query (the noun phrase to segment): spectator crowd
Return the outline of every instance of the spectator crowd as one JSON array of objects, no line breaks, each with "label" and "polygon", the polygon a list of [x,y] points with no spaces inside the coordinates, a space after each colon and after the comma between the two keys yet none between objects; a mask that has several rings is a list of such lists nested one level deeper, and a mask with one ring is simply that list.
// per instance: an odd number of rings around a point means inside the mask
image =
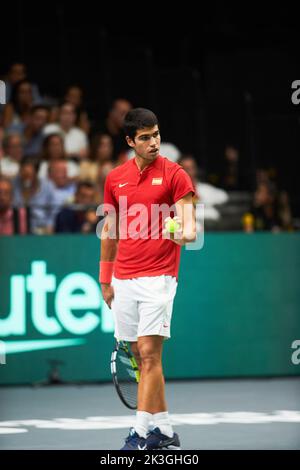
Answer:
[{"label": "spectator crowd", "polygon": [[[81,233],[94,233],[98,220],[95,209],[103,200],[105,178],[112,169],[132,157],[127,146],[122,130],[123,120],[132,105],[126,98],[119,98],[113,101],[103,122],[92,123],[84,101],[84,90],[78,85],[69,86],[62,97],[51,105],[41,94],[38,86],[28,78],[26,67],[23,63],[13,63],[4,78],[6,88],[6,105],[0,105],[0,235],[26,234]],[[208,228],[215,229],[222,228],[222,218],[226,217],[221,209],[229,203],[232,192],[242,190],[242,184],[239,172],[239,150],[231,145],[225,148],[222,173],[218,179],[206,176],[205,169],[199,169],[196,158],[189,154],[181,154],[175,145],[162,142],[161,154],[181,164],[191,177],[195,188],[195,202],[203,202],[205,206],[205,222]],[[263,230],[278,231],[295,229],[287,191],[279,191],[267,170],[257,170],[255,191],[246,210],[239,214],[240,228],[248,232]]]}]

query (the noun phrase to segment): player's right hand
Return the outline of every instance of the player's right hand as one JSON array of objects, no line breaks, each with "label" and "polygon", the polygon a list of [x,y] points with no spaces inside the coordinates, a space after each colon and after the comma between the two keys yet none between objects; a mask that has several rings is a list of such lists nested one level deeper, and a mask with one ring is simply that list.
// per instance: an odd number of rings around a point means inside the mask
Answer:
[{"label": "player's right hand", "polygon": [[107,284],[101,283],[101,287],[103,298],[108,307],[111,308],[111,304],[114,297],[114,290],[112,285],[111,284]]}]

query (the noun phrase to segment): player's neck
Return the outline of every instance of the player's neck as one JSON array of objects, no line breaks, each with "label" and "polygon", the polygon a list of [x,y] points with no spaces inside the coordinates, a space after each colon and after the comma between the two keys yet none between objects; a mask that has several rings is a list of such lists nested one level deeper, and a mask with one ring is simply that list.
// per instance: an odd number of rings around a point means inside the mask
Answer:
[{"label": "player's neck", "polygon": [[141,172],[152,163],[156,160],[157,156],[152,160],[148,160],[137,155],[135,155],[135,161],[137,166],[140,171]]}]

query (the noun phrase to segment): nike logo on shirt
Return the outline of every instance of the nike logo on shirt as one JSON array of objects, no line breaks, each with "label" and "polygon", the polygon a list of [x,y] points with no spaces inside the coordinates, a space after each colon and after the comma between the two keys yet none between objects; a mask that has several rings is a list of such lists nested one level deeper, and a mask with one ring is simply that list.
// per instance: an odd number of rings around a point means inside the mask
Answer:
[{"label": "nike logo on shirt", "polygon": [[127,182],[123,184],[119,184],[119,188],[120,188],[128,184],[128,182]]}]

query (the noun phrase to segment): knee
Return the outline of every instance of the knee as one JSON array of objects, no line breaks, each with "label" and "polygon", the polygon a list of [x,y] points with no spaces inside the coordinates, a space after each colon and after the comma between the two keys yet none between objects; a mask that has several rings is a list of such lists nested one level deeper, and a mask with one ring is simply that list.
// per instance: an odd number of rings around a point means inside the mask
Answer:
[{"label": "knee", "polygon": [[161,367],[161,359],[160,355],[151,348],[145,347],[147,348],[141,348],[139,349],[140,357],[143,369],[149,370],[155,367]]}]

